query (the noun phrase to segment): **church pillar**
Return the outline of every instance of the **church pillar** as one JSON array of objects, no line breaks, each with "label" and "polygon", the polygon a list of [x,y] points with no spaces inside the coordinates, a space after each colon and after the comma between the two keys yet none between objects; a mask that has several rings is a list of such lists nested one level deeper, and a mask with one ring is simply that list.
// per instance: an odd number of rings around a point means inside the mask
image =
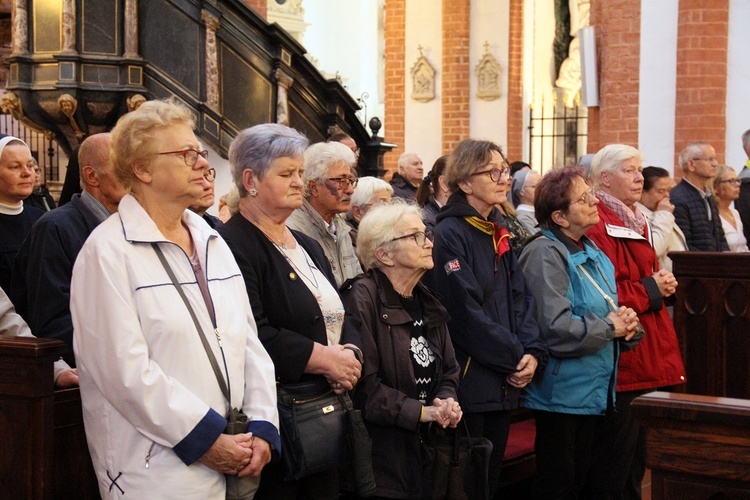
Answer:
[{"label": "church pillar", "polygon": [[[677,66],[675,128],[675,166],[680,151],[691,142],[700,141],[708,141],[715,149],[720,163],[724,162],[726,147],[727,46],[728,40],[729,0],[716,0],[709,2],[698,0],[679,0],[677,47]],[[675,168],[675,178],[680,178],[682,174],[681,168]]]}]

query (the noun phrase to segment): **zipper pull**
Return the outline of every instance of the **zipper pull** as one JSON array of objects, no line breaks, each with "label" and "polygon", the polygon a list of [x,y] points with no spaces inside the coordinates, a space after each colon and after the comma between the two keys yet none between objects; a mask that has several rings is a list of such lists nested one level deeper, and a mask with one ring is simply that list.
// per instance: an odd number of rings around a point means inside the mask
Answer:
[{"label": "zipper pull", "polygon": [[147,454],[145,458],[145,468],[149,470],[150,464],[149,464],[151,453],[156,443],[154,442],[152,442],[152,443]]},{"label": "zipper pull", "polygon": [[222,347],[221,336],[219,331],[218,328],[215,328],[214,332],[218,342],[219,346]]}]

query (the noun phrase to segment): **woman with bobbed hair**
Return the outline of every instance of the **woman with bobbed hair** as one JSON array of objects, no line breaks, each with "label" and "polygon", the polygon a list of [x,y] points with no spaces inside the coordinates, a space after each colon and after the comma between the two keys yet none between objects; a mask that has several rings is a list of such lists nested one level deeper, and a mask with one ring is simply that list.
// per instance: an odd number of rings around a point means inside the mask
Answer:
[{"label": "woman with bobbed hair", "polygon": [[346,309],[360,320],[363,351],[365,360],[362,379],[354,393],[355,405],[361,409],[373,442],[373,465],[377,497],[402,498],[429,498],[429,478],[424,477],[423,453],[420,446],[420,431],[424,423],[433,422],[442,427],[456,427],[463,414],[455,396],[459,369],[446,325],[447,313],[436,297],[420,282],[422,275],[433,267],[431,234],[427,233],[418,207],[399,200],[390,204],[373,207],[360,222],[358,254],[368,271],[342,285],[342,295]]},{"label": "woman with bobbed hair", "polygon": [[[99,225],[87,239],[72,268],[71,311],[75,333],[73,343],[79,373],[85,430],[102,497],[165,498],[224,498],[226,474],[256,478],[280,445],[273,364],[260,342],[240,271],[224,241],[197,215],[186,208],[201,195],[204,177],[209,168],[207,154],[193,132],[195,121],[189,110],[175,101],[149,101],[120,119],[111,134],[111,158],[116,174],[129,193],[120,200],[118,211]],[[249,418],[245,434],[226,433],[227,417],[233,407],[242,410]]]},{"label": "woman with bobbed hair", "polygon": [[536,187],[535,210],[542,233],[527,244],[519,260],[529,287],[538,304],[544,304],[536,312],[542,338],[547,345],[551,359],[545,371],[538,374],[526,388],[525,407],[534,410],[536,421],[536,436],[535,445],[537,470],[533,485],[533,497],[538,499],[559,498],[578,498],[582,496],[590,463],[592,443],[597,419],[612,409],[618,355],[621,348],[617,340],[630,341],[639,330],[637,316],[631,308],[618,307],[613,264],[584,233],[600,220],[596,205],[599,201],[585,181],[583,167],[566,167],[548,172]]},{"label": "woman with bobbed hair", "polygon": [[713,178],[709,179],[707,186],[711,191],[718,208],[721,222],[730,252],[746,252],[750,251],[748,247],[741,218],[739,212],[732,206],[732,202],[738,199],[740,195],[740,182],[734,169],[726,165],[719,165]]},{"label": "woman with bobbed hair", "polygon": [[416,196],[416,201],[419,206],[423,208],[423,221],[428,231],[432,231],[434,229],[436,217],[441,208],[446,204],[450,194],[450,192],[445,183],[444,171],[447,163],[448,155],[444,155],[436,160],[431,170],[423,180],[418,189]]},{"label": "woman with bobbed hair", "polygon": [[390,202],[393,194],[393,188],[385,181],[376,177],[367,176],[359,178],[355,190],[351,197],[346,219],[347,224],[351,227],[350,235],[353,246],[356,247],[359,222],[369,209],[376,205]]},{"label": "woman with bobbed hair", "polygon": [[448,325],[462,374],[457,393],[465,412],[465,419],[471,435],[487,437],[493,444],[489,474],[490,494],[494,495],[499,485],[500,472],[509,429],[512,410],[518,407],[520,392],[531,380],[538,366],[545,367],[547,354],[535,317],[535,302],[528,288],[514,252],[508,243],[509,233],[502,216],[496,206],[505,200],[509,172],[500,147],[490,141],[469,140],[461,142],[449,157],[445,174],[448,187],[453,193],[437,217],[433,255],[436,266],[429,277],[434,290],[441,296],[451,318]]},{"label": "woman with bobbed hair", "polygon": [[[291,213],[301,206],[305,187],[302,179],[304,154],[308,144],[307,138],[294,129],[278,124],[261,124],[241,131],[229,147],[229,161],[235,183],[240,194],[239,211],[218,231],[226,240],[240,267],[259,332],[259,338],[273,360],[278,384],[309,383],[324,392],[329,388],[340,394],[353,389],[361,375],[361,364],[357,358],[360,349],[349,341],[359,344],[359,336],[345,319],[344,308],[337,290],[331,267],[321,247],[316,241],[302,233],[288,228],[286,222]],[[295,480],[284,481],[285,466],[273,463],[264,469],[257,498],[281,499],[310,498],[336,498],[340,489],[336,468]],[[350,157],[352,152],[344,147]]]},{"label": "woman with bobbed hair", "polygon": [[684,383],[685,373],[680,349],[672,320],[667,310],[664,299],[674,294],[678,283],[672,273],[659,267],[645,218],[635,205],[643,191],[642,154],[632,146],[612,143],[599,150],[593,158],[591,176],[600,203],[596,206],[599,213],[599,222],[586,233],[614,264],[619,305],[633,308],[645,332],[644,337],[636,349],[621,354],[618,367],[616,411],[609,413],[598,425],[591,468],[588,494],[594,497],[640,498],[642,481],[645,470],[645,435],[629,406],[634,398],[650,391]]}]

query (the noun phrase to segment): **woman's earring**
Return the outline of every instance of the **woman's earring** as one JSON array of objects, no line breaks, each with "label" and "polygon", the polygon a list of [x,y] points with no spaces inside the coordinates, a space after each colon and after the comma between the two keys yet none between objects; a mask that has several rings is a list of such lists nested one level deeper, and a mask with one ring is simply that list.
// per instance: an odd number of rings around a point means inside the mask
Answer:
[{"label": "woman's earring", "polygon": [[253,197],[256,197],[258,193],[255,187],[248,189],[248,194]]}]

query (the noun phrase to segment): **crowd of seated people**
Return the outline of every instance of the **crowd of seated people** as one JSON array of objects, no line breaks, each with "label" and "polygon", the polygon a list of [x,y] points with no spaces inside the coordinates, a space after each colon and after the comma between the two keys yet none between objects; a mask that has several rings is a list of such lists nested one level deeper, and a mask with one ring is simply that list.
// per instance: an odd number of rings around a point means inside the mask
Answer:
[{"label": "crowd of seated people", "polygon": [[630,145],[606,145],[582,166],[553,169],[543,176],[522,162],[508,163],[499,145],[469,138],[436,162],[423,179],[421,158],[413,152],[402,155],[395,182],[356,177],[358,145],[347,135],[312,146],[300,132],[280,124],[261,124],[241,131],[230,146],[229,161],[235,191],[222,221],[206,212],[213,204],[216,172],[194,132],[194,117],[176,100],[156,100],[122,116],[112,132],[86,138],[76,156],[82,191],[58,209],[48,201],[41,210],[26,201],[34,190],[34,161],[26,143],[12,136],[0,137],[0,334],[63,339],[70,351],[54,366],[57,386],[80,385],[87,441],[102,496],[198,496],[215,499],[241,484],[244,498],[336,498],[341,493],[353,495],[346,469],[333,467],[290,480],[280,437],[288,432],[277,411],[277,388],[301,383],[353,399],[373,440],[372,460],[377,498],[421,498],[430,493],[429,459],[419,435],[430,423],[449,429],[461,426],[493,443],[487,480],[490,497],[500,490],[503,458],[515,409],[530,408],[536,420],[537,471],[529,494],[534,498],[638,498],[645,468],[645,435],[629,408],[634,398],[652,390],[669,389],[685,382],[685,371],[668,307],[678,286],[666,253],[689,249],[748,251],[740,215],[731,205],[740,195],[741,181],[731,167],[719,166],[710,143],[692,143],[679,156],[685,179],[675,187],[667,169],[642,166],[642,154]]}]

